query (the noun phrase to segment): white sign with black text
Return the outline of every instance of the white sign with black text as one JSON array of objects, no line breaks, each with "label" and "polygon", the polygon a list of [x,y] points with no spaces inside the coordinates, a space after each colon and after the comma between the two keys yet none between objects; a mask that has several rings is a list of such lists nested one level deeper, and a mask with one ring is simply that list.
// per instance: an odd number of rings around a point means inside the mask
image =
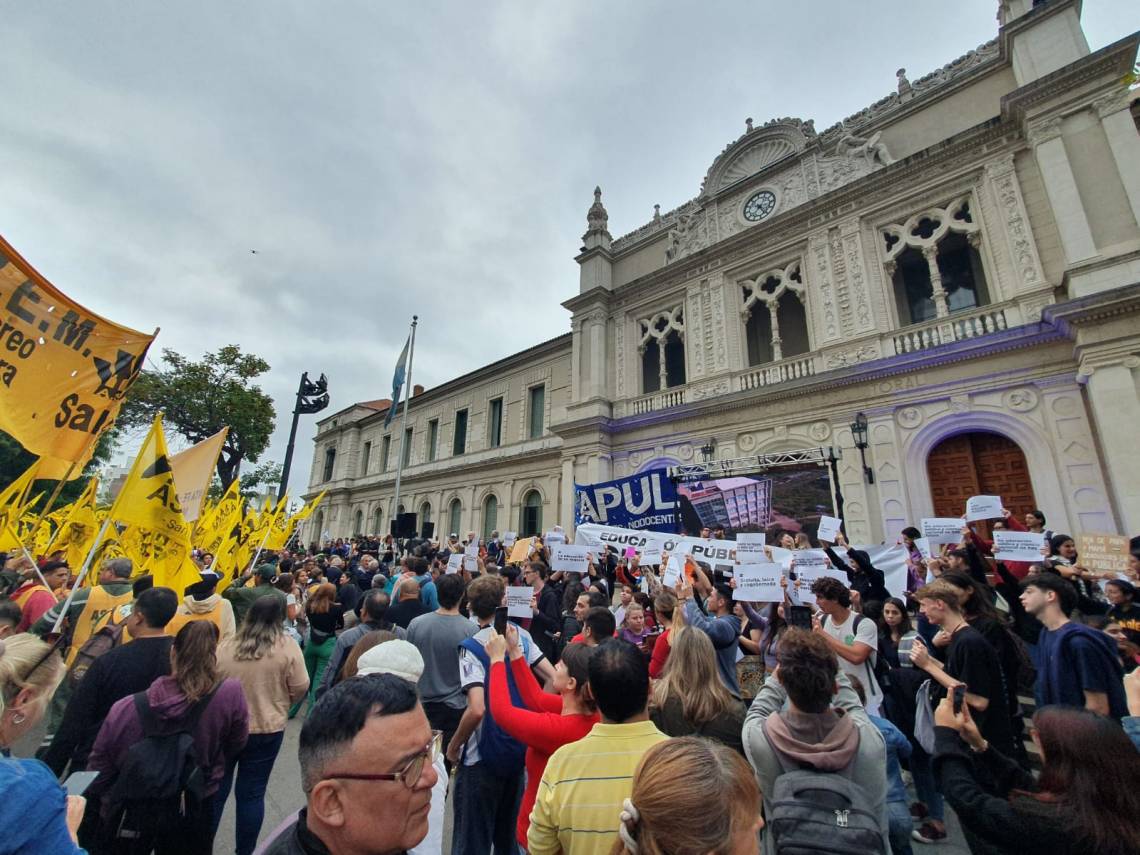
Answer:
[{"label": "white sign with black text", "polygon": [[783,590],[779,584],[784,572],[779,564],[764,563],[762,564],[736,564],[734,571],[736,585],[734,591],[734,600],[759,603],[778,602],[783,600]]}]

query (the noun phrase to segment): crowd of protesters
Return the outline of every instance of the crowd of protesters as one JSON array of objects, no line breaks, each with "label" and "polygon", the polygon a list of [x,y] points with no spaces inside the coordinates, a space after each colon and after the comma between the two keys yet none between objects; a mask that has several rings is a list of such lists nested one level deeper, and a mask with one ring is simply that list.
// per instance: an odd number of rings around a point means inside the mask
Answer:
[{"label": "crowd of protesters", "polygon": [[[1140,853],[1140,605],[1134,605],[1140,539],[1133,539],[1129,571],[1115,574],[1084,566],[1071,536],[1048,532],[1041,561],[1007,564],[993,559],[993,543],[979,526],[964,525],[961,541],[924,558],[918,529],[904,528],[905,589],[892,593],[867,551],[813,539],[807,531],[769,532],[769,543],[792,551],[777,603],[737,601],[732,566],[707,566],[686,555],[676,584],[665,584],[665,566],[600,548],[583,575],[551,572],[551,546],[539,537],[524,560],[510,564],[510,543],[454,533],[442,540],[359,537],[283,550],[223,585],[208,554],[196,554],[202,579],[182,592],[155,586],[126,559],[113,559],[63,607],[72,574],[62,561],[4,555],[0,604],[0,747],[5,751],[39,727],[46,732],[37,758],[0,760],[0,852],[185,853],[438,853],[448,843],[452,855],[524,853],[904,853],[947,839],[946,804],[953,808],[971,852]],[[302,716],[295,811],[281,827],[263,835],[266,793],[291,719]],[[808,584],[795,573],[795,550],[821,550],[834,572]],[[531,588],[530,617],[506,617],[507,588]],[[1046,531],[1040,511],[1018,520],[1008,513],[993,525]],[[232,793],[234,839],[216,834]],[[475,553],[473,564],[449,567],[450,556]]]}]

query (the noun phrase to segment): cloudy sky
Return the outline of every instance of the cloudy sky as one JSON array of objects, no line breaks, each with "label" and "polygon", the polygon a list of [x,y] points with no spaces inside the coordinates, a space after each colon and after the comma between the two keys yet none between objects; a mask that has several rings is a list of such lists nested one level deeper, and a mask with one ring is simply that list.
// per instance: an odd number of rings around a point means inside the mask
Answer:
[{"label": "cloudy sky", "polygon": [[[695,195],[712,158],[743,131],[745,118],[812,118],[820,130],[891,92],[901,65],[914,80],[996,35],[996,0],[812,0],[798,3],[754,2],[380,2],[148,2],[5,4],[0,61],[0,233],[60,288],[93,310],[138,329],[163,328],[156,345],[196,356],[230,342],[265,357],[273,368],[262,384],[278,401],[278,426],[268,459],[283,457],[292,397],[300,371],[328,373],[334,408],[388,395],[392,370],[413,312],[421,317],[413,379],[429,387],[569,329],[560,303],[578,290],[577,253],[594,184],[601,184],[615,238]],[[1082,21],[1094,50],[1140,27],[1134,0],[1085,0]],[[304,489],[311,458],[314,417],[303,420],[291,488]]]}]

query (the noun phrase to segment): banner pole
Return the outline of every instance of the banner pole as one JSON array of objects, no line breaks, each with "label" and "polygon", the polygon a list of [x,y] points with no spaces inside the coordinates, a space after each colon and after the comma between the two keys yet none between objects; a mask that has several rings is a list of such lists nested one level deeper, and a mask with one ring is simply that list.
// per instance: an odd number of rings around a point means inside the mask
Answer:
[{"label": "banner pole", "polygon": [[32,527],[32,532],[34,533],[54,505],[64,486],[70,479],[73,472],[77,464],[77,461],[72,461],[63,478],[58,481],[45,506],[39,515]]},{"label": "banner pole", "polygon": [[65,617],[77,591],[88,571],[93,560],[98,547],[112,521],[109,513],[98,532],[95,540],[87,555],[68,596],[64,602],[60,612],[52,628],[52,633],[58,633]]},{"label": "banner pole", "polygon": [[[410,399],[412,395],[412,373],[414,354],[415,333],[419,316],[414,315],[411,328],[407,370],[404,386],[404,407],[402,416],[399,455],[395,483],[392,516],[396,516],[399,505],[404,455],[404,445],[406,441],[406,429]],[[399,402],[393,402],[392,406],[399,406]]]},{"label": "banner pole", "polygon": [[254,557],[251,562],[251,569],[258,567],[257,562],[264,548],[273,529],[273,522],[272,519],[263,539],[256,552]]}]

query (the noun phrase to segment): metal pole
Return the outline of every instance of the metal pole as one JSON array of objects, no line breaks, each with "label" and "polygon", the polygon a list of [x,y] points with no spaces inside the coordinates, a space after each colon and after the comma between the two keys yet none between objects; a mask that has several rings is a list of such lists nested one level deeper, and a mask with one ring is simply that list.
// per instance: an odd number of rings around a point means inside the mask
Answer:
[{"label": "metal pole", "polygon": [[[838,459],[835,453],[835,447],[828,447],[828,453],[827,462],[830,468],[830,472],[835,504],[836,515],[840,520],[844,520],[844,498],[841,489],[837,465]],[[843,527],[845,530],[845,521]]]},{"label": "metal pole", "polygon": [[299,419],[302,394],[304,383],[304,374],[302,376],[296,396],[290,433],[282,471],[282,476],[277,496],[278,503],[282,500],[286,492],[287,488]]},{"label": "metal pole", "polygon": [[[395,485],[395,493],[393,501],[393,517],[399,504],[404,454],[404,444],[406,440],[406,427],[412,387],[412,370],[414,351],[415,334],[418,318],[414,314],[411,328],[407,370],[405,380],[404,407],[402,416],[400,441],[398,462]],[[391,406],[399,406],[399,401],[394,401]]]},{"label": "metal pole", "polygon": [[98,547],[111,523],[111,517],[109,513],[98,532],[95,540],[88,553],[69,594],[64,603],[51,631],[53,633],[58,633],[73,600],[76,592],[86,576]]}]

